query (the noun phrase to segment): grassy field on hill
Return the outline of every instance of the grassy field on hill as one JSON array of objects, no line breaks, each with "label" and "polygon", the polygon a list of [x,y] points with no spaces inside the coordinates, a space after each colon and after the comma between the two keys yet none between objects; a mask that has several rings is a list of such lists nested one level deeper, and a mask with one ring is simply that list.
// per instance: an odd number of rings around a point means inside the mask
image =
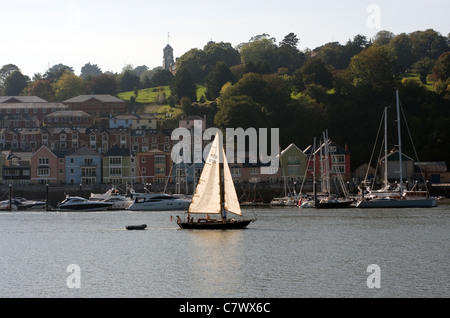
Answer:
[{"label": "grassy field on hill", "polygon": [[[183,114],[183,110],[179,106],[171,107],[167,101],[167,98],[171,95],[170,86],[162,86],[160,87],[155,87],[138,90],[138,94],[135,100],[138,103],[143,104],[142,112],[147,113],[156,113],[160,115],[156,116],[160,119],[164,119],[169,113],[170,118],[174,118],[178,116]],[[125,101],[130,101],[131,98],[135,96],[135,91],[129,91],[127,92],[122,92],[117,94],[117,97]],[[205,85],[197,84],[197,98],[198,100],[205,95],[206,89]]]},{"label": "grassy field on hill", "polygon": [[[168,104],[167,99],[171,94],[169,86],[163,86],[159,87],[155,87],[138,90],[138,94],[135,100],[136,102],[141,104],[141,106],[133,105],[133,111],[145,113],[154,113],[158,119],[164,121],[168,118],[175,118],[183,114],[182,108],[178,107],[172,107]],[[125,101],[130,101],[132,97],[135,97],[135,91],[129,91],[127,92],[122,92],[117,94],[117,97]]]}]

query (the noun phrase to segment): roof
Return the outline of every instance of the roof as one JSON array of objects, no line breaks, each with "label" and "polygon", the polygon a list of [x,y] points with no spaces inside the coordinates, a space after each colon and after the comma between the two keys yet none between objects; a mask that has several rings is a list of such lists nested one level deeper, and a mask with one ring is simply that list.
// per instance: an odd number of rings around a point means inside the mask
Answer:
[{"label": "roof", "polygon": [[415,167],[417,167],[419,171],[431,173],[443,172],[447,172],[447,166],[445,162],[444,161],[441,161],[437,162],[420,162],[414,163]]},{"label": "roof", "polygon": [[46,103],[47,101],[39,97],[35,96],[0,96],[0,103]]},{"label": "roof", "polygon": [[62,117],[73,116],[71,117],[81,116],[92,117],[92,116],[83,111],[79,110],[61,110],[57,111],[45,116],[46,117]]},{"label": "roof", "polygon": [[127,148],[121,148],[117,145],[115,145],[107,151],[104,155],[104,157],[111,156],[130,156],[131,153],[129,149]]},{"label": "roof", "polygon": [[99,153],[93,150],[89,147],[88,146],[84,146],[79,148],[78,148],[67,154],[67,156],[101,156]]},{"label": "roof", "polygon": [[37,108],[46,108],[67,109],[70,107],[61,103],[35,102],[24,102],[20,103],[2,102],[4,103],[0,103],[0,108],[19,108],[23,109],[32,108],[30,109]]},{"label": "roof", "polygon": [[304,155],[303,151],[293,143],[291,143],[288,147],[283,150],[282,150],[280,155],[283,156],[283,154],[284,154],[289,150],[292,148],[296,149],[297,150],[302,154]]},{"label": "roof", "polygon": [[[337,144],[330,139],[329,140],[330,143],[329,143],[328,147],[330,154],[337,155],[348,155],[351,154],[342,147]],[[310,145],[304,150],[304,154],[307,155],[311,155],[312,153],[312,145]],[[320,154],[321,149],[324,147],[324,143],[321,144],[316,147],[316,153]],[[336,151],[332,152],[331,150],[330,152],[330,147],[335,147]]]},{"label": "roof", "polygon": [[[400,158],[398,150],[396,150],[390,153],[386,156],[382,157],[381,160],[383,162],[387,156],[388,161],[399,161],[399,157]],[[408,156],[403,153],[402,154],[402,161],[415,161],[410,157]]]},{"label": "roof", "polygon": [[95,99],[99,101],[100,102],[105,102],[103,103],[110,102],[116,102],[124,103],[124,101],[113,96],[109,95],[80,95],[75,97],[74,97],[67,100],[63,101],[63,103],[82,103],[87,101],[91,99]]}]

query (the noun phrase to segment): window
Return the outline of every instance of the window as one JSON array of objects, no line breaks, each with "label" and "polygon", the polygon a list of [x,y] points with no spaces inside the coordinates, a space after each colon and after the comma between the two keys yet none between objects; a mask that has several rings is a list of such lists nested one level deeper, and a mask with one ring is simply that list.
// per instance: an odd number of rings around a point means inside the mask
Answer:
[{"label": "window", "polygon": [[166,162],[166,157],[164,156],[155,156],[155,164],[165,164]]},{"label": "window", "polygon": [[299,166],[288,166],[288,175],[298,175],[299,173]]},{"label": "window", "polygon": [[331,155],[332,163],[345,163],[345,155],[333,155],[332,157]]},{"label": "window", "polygon": [[37,172],[37,175],[40,176],[49,176],[50,174],[50,169],[48,168],[39,168]]},{"label": "window", "polygon": [[288,159],[288,164],[300,164],[300,158],[295,156],[289,156]]},{"label": "window", "polygon": [[110,157],[109,160],[109,164],[112,165],[121,165],[122,163],[122,158],[120,157]]},{"label": "window", "polygon": [[165,168],[163,168],[155,167],[155,175],[165,175]]},{"label": "window", "polygon": [[345,165],[333,165],[331,166],[332,170],[332,173],[341,173],[339,174],[345,173]]},{"label": "window", "polygon": [[120,168],[111,168],[109,169],[110,175],[111,176],[121,176],[122,174],[122,169]]},{"label": "window", "polygon": [[48,165],[49,163],[49,158],[41,157],[42,158],[38,158],[38,161],[39,165]]},{"label": "window", "polygon": [[83,177],[88,176],[92,177],[96,176],[96,168],[82,168],[81,171],[82,174],[80,175]]},{"label": "window", "polygon": [[142,156],[144,157],[141,157],[141,163],[146,163],[146,157]]}]

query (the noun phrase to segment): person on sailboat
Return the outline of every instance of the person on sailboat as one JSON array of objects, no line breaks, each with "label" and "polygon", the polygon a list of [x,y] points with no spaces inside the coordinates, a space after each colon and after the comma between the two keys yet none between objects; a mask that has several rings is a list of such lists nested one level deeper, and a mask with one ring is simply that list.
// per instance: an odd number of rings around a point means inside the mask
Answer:
[{"label": "person on sailboat", "polygon": [[227,216],[227,211],[224,209],[222,212],[223,219],[226,220]]}]

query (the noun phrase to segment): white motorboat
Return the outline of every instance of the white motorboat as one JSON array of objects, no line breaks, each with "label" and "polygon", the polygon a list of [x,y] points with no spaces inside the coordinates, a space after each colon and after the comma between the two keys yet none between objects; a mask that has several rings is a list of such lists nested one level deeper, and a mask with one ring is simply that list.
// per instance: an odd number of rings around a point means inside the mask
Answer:
[{"label": "white motorboat", "polygon": [[46,201],[29,200],[22,197],[15,197],[12,199],[16,202],[13,202],[17,205],[20,205],[26,209],[44,209],[46,206]]},{"label": "white motorboat", "polygon": [[120,196],[115,196],[99,201],[101,202],[105,202],[112,203],[111,210],[125,210],[129,208],[133,203],[134,202],[130,197]]},{"label": "white motorboat", "polygon": [[13,202],[10,209],[10,201],[8,200],[2,200],[4,201],[0,201],[0,211],[17,211],[18,209],[18,208]]},{"label": "white motorboat", "polygon": [[113,202],[109,202],[89,200],[81,197],[71,197],[67,196],[65,200],[60,203],[57,210],[64,211],[102,211],[107,210],[112,208]]},{"label": "white motorboat", "polygon": [[113,188],[106,191],[107,192],[101,194],[97,194],[91,193],[89,200],[93,201],[114,203],[111,207],[112,210],[124,210],[129,208],[129,206],[135,201],[131,198],[126,196],[119,193],[117,189]]},{"label": "white motorboat", "polygon": [[183,210],[187,210],[191,202],[191,199],[184,197],[162,193],[133,193],[134,202],[129,206],[128,210],[137,211],[160,211]]}]

